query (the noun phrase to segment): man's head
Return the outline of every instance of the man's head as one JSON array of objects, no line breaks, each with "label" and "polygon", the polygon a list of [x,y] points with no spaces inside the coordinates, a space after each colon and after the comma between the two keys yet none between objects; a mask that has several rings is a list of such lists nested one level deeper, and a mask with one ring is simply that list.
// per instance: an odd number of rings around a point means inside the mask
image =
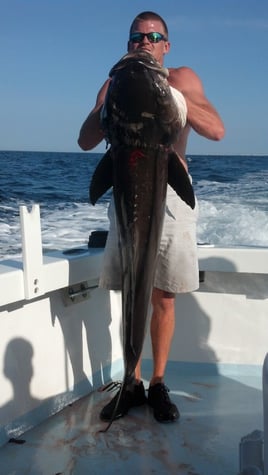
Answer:
[{"label": "man's head", "polygon": [[156,60],[163,64],[164,55],[170,51],[170,44],[168,40],[168,29],[164,20],[157,14],[153,12],[145,11],[136,16],[131,25],[128,46],[128,52],[139,50],[147,51],[154,56]]}]

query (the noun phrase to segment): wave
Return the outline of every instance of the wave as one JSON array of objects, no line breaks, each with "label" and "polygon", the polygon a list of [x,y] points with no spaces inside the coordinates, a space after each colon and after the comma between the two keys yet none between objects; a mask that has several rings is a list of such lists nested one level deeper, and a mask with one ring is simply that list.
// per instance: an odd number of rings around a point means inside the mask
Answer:
[{"label": "wave", "polygon": [[[42,237],[44,251],[51,249],[64,249],[87,245],[89,234],[94,231],[108,228],[107,210],[110,194],[106,194],[95,207],[88,204],[88,183],[95,167],[102,154],[75,154],[11,152],[4,154],[0,152],[0,164],[2,171],[0,178],[0,259],[21,256],[21,242],[19,208],[21,204],[29,206],[35,203],[40,203]],[[189,162],[190,171],[199,204],[199,217],[197,229],[197,241],[226,246],[241,245],[268,246],[268,197],[267,193],[268,177],[268,157],[223,157],[191,156]],[[18,161],[20,162],[20,174],[16,173]]]}]

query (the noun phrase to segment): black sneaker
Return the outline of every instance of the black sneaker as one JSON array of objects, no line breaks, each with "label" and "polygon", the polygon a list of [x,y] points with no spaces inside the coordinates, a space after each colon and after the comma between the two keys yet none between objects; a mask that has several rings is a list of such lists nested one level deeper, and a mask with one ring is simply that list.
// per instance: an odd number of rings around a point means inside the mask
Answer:
[{"label": "black sneaker", "polygon": [[[120,402],[115,415],[115,419],[118,419],[126,415],[131,408],[143,405],[143,404],[147,403],[147,399],[145,395],[145,391],[144,386],[142,381],[138,384],[134,384],[132,388],[126,391],[123,397]],[[101,410],[100,415],[100,419],[107,422],[111,420],[113,413],[120,392],[120,388],[117,393],[109,403]]]},{"label": "black sneaker", "polygon": [[155,419],[159,422],[168,422],[177,420],[180,416],[179,411],[175,404],[171,402],[168,394],[169,390],[163,383],[158,383],[149,387],[148,392],[148,403],[153,409]]}]

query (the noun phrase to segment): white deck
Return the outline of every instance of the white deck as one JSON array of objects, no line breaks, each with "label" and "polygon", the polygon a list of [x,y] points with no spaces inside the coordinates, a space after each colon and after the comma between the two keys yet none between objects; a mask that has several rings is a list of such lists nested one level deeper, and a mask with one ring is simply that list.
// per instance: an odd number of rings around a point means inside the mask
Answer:
[{"label": "white deck", "polygon": [[186,367],[174,364],[168,372],[166,382],[171,389],[170,396],[180,409],[181,417],[177,423],[161,424],[154,420],[151,410],[148,406],[132,409],[129,414],[122,419],[114,422],[107,433],[99,433],[108,425],[99,420],[99,411],[113,394],[97,391],[81,399],[19,438],[25,442],[20,445],[9,443],[0,449],[0,475],[85,475],[114,474],[208,475],[237,475],[239,471],[239,445],[241,437],[257,429],[262,429],[262,404],[261,379],[256,371],[255,376],[231,377],[214,374],[202,374],[202,367],[190,365],[186,372]]},{"label": "white deck", "polygon": [[[114,422],[107,434],[99,431],[107,426],[99,420],[99,411],[113,394],[97,391],[101,384],[122,376],[121,307],[120,293],[96,289],[102,258],[102,249],[81,249],[76,253],[53,252],[42,256],[38,207],[30,214],[23,212],[23,261],[1,261],[0,266],[0,447],[0,475],[47,475],[114,474],[239,475],[239,446],[241,438],[256,430],[263,431],[262,365],[268,350],[268,248],[223,248],[199,246],[199,269],[205,273],[199,290],[190,294],[181,294],[176,296],[176,326],[165,383],[171,388],[171,397],[181,410],[180,422],[164,425],[155,421],[148,406],[133,410],[124,419]],[[246,473],[268,475],[268,403],[265,408],[264,458],[265,470]],[[151,349],[148,337],[144,346],[144,375],[147,387],[150,374]],[[268,401],[268,358],[266,358],[266,370],[264,402]],[[26,442],[20,444],[7,442],[12,437]]]}]

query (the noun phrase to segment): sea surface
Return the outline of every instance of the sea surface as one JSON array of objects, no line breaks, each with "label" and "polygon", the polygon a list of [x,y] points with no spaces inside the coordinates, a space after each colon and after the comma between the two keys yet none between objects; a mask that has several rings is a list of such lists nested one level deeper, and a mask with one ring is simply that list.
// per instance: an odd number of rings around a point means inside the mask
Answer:
[{"label": "sea surface", "polygon": [[[4,259],[21,256],[21,241],[19,207],[24,204],[30,209],[33,204],[40,204],[42,239],[44,251],[51,249],[67,249],[87,245],[91,231],[108,229],[107,210],[110,197],[109,191],[95,206],[90,205],[88,199],[88,187],[93,171],[103,154],[89,153],[68,153],[0,151],[0,259]],[[234,246],[268,246],[268,156],[221,156],[189,155],[188,160],[189,167],[200,208],[197,235],[197,243],[207,243],[213,245]]]}]

